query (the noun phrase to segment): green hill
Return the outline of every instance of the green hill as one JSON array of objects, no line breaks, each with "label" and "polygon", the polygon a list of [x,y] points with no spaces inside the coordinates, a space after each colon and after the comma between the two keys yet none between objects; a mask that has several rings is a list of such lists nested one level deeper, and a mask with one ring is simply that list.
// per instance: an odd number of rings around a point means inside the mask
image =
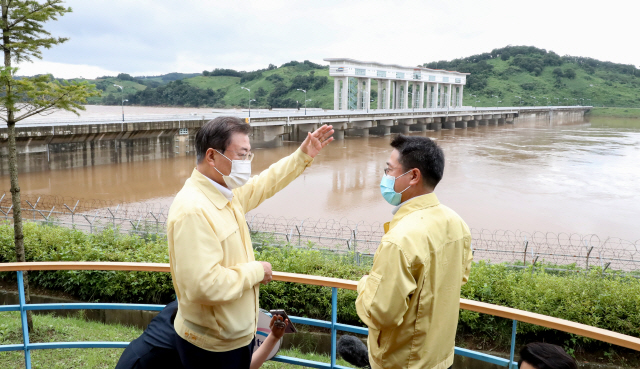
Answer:
[{"label": "green hill", "polygon": [[558,105],[579,105],[634,107],[640,106],[640,70],[634,66],[600,61],[589,58],[558,55],[554,52],[527,46],[508,46],[491,52],[454,60],[425,63],[424,67],[452,70],[471,73],[465,87],[464,104],[478,106]]},{"label": "green hill", "polygon": [[[464,91],[464,105],[479,106],[585,105],[615,107],[640,107],[640,70],[634,66],[600,61],[585,57],[560,56],[554,52],[527,46],[510,46],[485,53],[455,60],[424,63],[425,67],[437,69],[453,70],[470,73]],[[270,64],[268,68],[248,72],[229,69],[216,69],[193,74],[171,73],[160,76],[133,77],[127,74],[90,80],[103,92],[102,96],[90,99],[92,104],[120,104],[123,94],[113,84],[124,86],[124,98],[128,99],[128,105],[205,106],[220,108],[231,107],[247,107],[249,97],[256,100],[251,107],[278,108],[304,106],[305,95],[296,89],[307,90],[308,107],[319,107],[330,110],[333,106],[333,80],[329,75],[328,67],[307,61],[301,62],[292,61],[279,67]],[[373,100],[378,95],[372,90]],[[250,88],[250,93],[240,87]],[[371,108],[376,107],[375,100]]]}]

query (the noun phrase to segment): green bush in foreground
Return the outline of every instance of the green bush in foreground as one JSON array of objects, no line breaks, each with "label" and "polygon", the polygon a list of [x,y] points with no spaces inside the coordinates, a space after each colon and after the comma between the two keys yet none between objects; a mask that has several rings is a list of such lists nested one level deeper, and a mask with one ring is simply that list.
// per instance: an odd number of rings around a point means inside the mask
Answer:
[{"label": "green bush in foreground", "polygon": [[[640,280],[632,277],[602,276],[597,269],[584,273],[550,274],[540,270],[515,270],[503,265],[493,265],[478,261],[472,268],[469,282],[461,289],[464,298],[516,308],[565,319],[630,335],[640,338]],[[137,236],[121,235],[111,229],[93,235],[70,229],[25,223],[25,245],[27,261],[107,261],[168,262],[166,239],[146,240]],[[125,272],[58,271],[29,273],[33,284],[53,290],[64,291],[86,301],[97,301],[166,303],[174,298],[170,273]],[[272,262],[273,270],[357,280],[368,271],[367,267],[354,265],[350,256],[340,256],[315,250],[264,246],[256,249],[256,259]],[[323,319],[330,318],[331,288],[280,282],[273,282],[261,288],[261,307],[266,308],[286,308],[294,315]],[[507,319],[461,310],[459,330],[492,339],[509,336],[511,324]],[[356,292],[342,290],[339,294],[339,320],[344,323],[361,325],[354,306]],[[12,226],[3,223],[0,227],[0,262],[14,261]],[[556,334],[552,330],[528,324],[519,324],[517,332],[532,335],[538,338]],[[3,273],[2,279],[15,279],[15,273]],[[561,335],[560,339],[568,339],[568,335]]]},{"label": "green bush in foreground", "polygon": [[[169,263],[166,239],[146,240],[136,235],[121,235],[111,229],[95,234],[88,234],[77,230],[61,227],[41,225],[26,221],[24,231],[25,237],[24,242],[27,261],[89,261]],[[170,273],[97,271],[74,271],[36,272],[29,272],[30,282],[36,286],[52,290],[64,291],[84,301],[166,303],[175,298]],[[13,227],[5,223],[0,226],[0,262],[15,262],[15,252],[13,244]],[[4,273],[6,277],[15,279],[15,273]]]}]

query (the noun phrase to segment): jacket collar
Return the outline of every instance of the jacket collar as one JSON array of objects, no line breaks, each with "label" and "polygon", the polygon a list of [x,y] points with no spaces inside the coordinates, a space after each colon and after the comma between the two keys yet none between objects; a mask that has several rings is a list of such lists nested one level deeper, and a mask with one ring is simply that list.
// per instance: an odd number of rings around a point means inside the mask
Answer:
[{"label": "jacket collar", "polygon": [[205,176],[196,169],[194,169],[190,178],[194,185],[202,191],[211,202],[219,209],[224,208],[229,202],[229,200],[211,183],[210,179]]},{"label": "jacket collar", "polygon": [[393,229],[397,223],[403,218],[407,215],[415,211],[435,206],[440,204],[438,199],[435,193],[431,193],[429,194],[423,195],[415,197],[405,202],[397,211],[394,216],[389,225],[389,229]]}]

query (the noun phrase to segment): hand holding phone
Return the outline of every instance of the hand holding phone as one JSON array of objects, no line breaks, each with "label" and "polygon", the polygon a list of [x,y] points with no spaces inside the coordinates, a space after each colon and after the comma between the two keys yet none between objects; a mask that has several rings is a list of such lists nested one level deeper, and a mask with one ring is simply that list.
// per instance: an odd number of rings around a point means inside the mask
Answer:
[{"label": "hand holding phone", "polygon": [[295,327],[284,310],[282,309],[274,309],[269,312],[273,315],[281,316],[283,320],[287,322],[287,325],[285,329],[285,333],[297,333],[297,331]]}]

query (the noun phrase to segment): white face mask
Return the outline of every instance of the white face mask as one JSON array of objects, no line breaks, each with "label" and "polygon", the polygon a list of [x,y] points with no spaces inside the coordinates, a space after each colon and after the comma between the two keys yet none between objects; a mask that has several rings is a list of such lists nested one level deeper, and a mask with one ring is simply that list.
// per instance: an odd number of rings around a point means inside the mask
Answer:
[{"label": "white face mask", "polygon": [[229,189],[234,189],[242,186],[247,183],[250,178],[251,174],[251,160],[232,160],[228,158],[223,154],[217,150],[215,150],[232,163],[231,171],[228,177],[221,173],[218,169],[214,167],[215,170],[222,175],[225,183]]}]

